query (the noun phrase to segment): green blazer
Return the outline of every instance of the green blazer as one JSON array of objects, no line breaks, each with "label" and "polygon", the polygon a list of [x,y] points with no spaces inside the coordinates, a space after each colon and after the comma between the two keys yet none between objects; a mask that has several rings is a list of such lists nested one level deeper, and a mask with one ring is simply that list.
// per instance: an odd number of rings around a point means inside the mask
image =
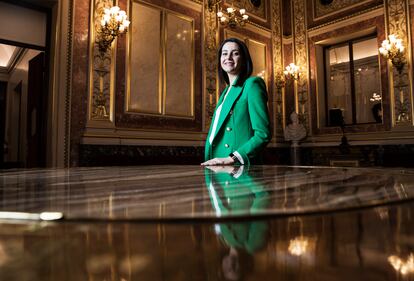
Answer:
[{"label": "green blazer", "polygon": [[[211,125],[207,138],[205,148],[205,161],[218,157],[227,157],[231,153],[237,151],[242,157],[245,164],[256,164],[261,162],[261,152],[271,139],[270,124],[267,106],[267,95],[265,83],[260,77],[249,77],[242,86],[233,85],[223,105],[212,144],[210,145],[209,139],[212,129]],[[223,101],[226,92],[228,88],[228,85],[221,95],[217,105],[219,106]],[[216,111],[211,119],[215,119]]]}]

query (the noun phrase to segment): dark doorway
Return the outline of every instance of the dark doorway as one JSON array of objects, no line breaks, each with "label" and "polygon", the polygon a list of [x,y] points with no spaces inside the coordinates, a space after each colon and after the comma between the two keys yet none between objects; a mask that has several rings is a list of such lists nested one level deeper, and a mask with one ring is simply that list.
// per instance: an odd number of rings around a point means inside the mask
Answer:
[{"label": "dark doorway", "polygon": [[47,117],[47,94],[45,80],[45,58],[44,51],[29,61],[28,82],[27,114],[27,128],[26,132],[27,140],[27,158],[26,167],[30,168],[35,167],[45,167],[46,163],[46,131],[47,125],[46,121]]},{"label": "dark doorway", "polygon": [[4,157],[6,152],[5,149],[7,149],[7,144],[5,147],[5,125],[6,113],[7,93],[7,82],[0,81],[0,167],[1,169],[4,165],[4,161],[5,161]]}]

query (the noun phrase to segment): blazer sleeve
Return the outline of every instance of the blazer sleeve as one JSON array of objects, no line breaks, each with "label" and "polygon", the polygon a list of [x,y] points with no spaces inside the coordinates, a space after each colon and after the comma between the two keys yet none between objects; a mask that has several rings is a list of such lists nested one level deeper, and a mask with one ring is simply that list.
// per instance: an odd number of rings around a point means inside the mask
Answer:
[{"label": "blazer sleeve", "polygon": [[255,77],[248,80],[243,91],[247,91],[248,109],[253,132],[253,136],[245,143],[238,148],[237,151],[243,158],[245,164],[249,164],[251,158],[253,158],[264,149],[264,148],[271,139],[270,123],[267,105],[267,96],[266,87],[262,78]]}]

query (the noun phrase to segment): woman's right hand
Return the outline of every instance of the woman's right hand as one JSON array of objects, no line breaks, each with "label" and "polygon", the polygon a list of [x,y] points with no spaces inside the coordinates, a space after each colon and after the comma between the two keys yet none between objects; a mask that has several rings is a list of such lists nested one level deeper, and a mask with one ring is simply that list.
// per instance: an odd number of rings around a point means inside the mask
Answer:
[{"label": "woman's right hand", "polygon": [[224,165],[233,165],[235,161],[229,156],[230,157],[220,158],[214,158],[209,160],[202,163],[201,162],[201,166],[207,166]]}]

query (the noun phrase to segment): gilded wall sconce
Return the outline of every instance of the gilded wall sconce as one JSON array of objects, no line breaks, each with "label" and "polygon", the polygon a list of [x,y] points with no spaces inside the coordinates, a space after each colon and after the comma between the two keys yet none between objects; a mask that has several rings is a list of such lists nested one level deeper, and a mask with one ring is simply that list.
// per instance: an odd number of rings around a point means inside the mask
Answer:
[{"label": "gilded wall sconce", "polygon": [[408,102],[405,101],[404,93],[404,89],[407,85],[403,78],[403,69],[406,64],[406,60],[404,52],[405,50],[402,39],[398,38],[398,35],[390,34],[387,39],[383,41],[379,50],[380,54],[385,58],[390,61],[393,66],[397,70],[398,74],[398,79],[395,84],[395,88],[398,90],[399,94],[397,101],[397,107],[396,107],[398,114],[397,121],[407,121],[409,109],[408,108]]},{"label": "gilded wall sconce", "polygon": [[403,45],[402,39],[398,38],[398,36],[393,34],[388,36],[388,39],[384,40],[381,45],[379,49],[380,54],[387,59],[389,59],[394,67],[395,67],[400,74],[401,74],[402,71],[406,62],[404,54],[405,47]]},{"label": "gilded wall sconce", "polygon": [[99,51],[103,56],[107,52],[111,45],[114,40],[121,34],[126,32],[130,22],[127,18],[126,12],[122,10],[117,6],[114,6],[109,9],[105,9],[100,22],[101,24],[97,32],[97,36],[96,41],[99,47]]},{"label": "gilded wall sconce", "polygon": [[300,74],[300,70],[299,66],[295,65],[294,63],[290,63],[285,69],[284,73],[286,80],[291,81],[295,80],[299,80]]},{"label": "gilded wall sconce", "polygon": [[110,72],[106,64],[110,63],[110,59],[106,59],[106,55],[111,48],[112,43],[117,37],[126,32],[130,22],[127,18],[126,12],[122,10],[117,6],[112,6],[114,7],[104,9],[103,13],[99,22],[100,24],[97,28],[95,41],[98,46],[98,54],[94,57],[98,60],[95,69],[94,69],[99,78],[99,93],[95,96],[94,101],[95,108],[93,112],[93,117],[99,119],[107,119],[109,116],[107,108],[107,99],[104,93],[104,78]]},{"label": "gilded wall sconce", "polygon": [[301,73],[300,68],[301,67],[294,64],[295,63],[290,63],[285,69],[284,74],[286,81],[289,82],[294,83],[295,90],[296,104],[296,111],[298,114],[301,122],[304,123],[306,118],[305,113],[305,106],[307,101],[305,95],[305,90],[301,86],[299,82]]}]

